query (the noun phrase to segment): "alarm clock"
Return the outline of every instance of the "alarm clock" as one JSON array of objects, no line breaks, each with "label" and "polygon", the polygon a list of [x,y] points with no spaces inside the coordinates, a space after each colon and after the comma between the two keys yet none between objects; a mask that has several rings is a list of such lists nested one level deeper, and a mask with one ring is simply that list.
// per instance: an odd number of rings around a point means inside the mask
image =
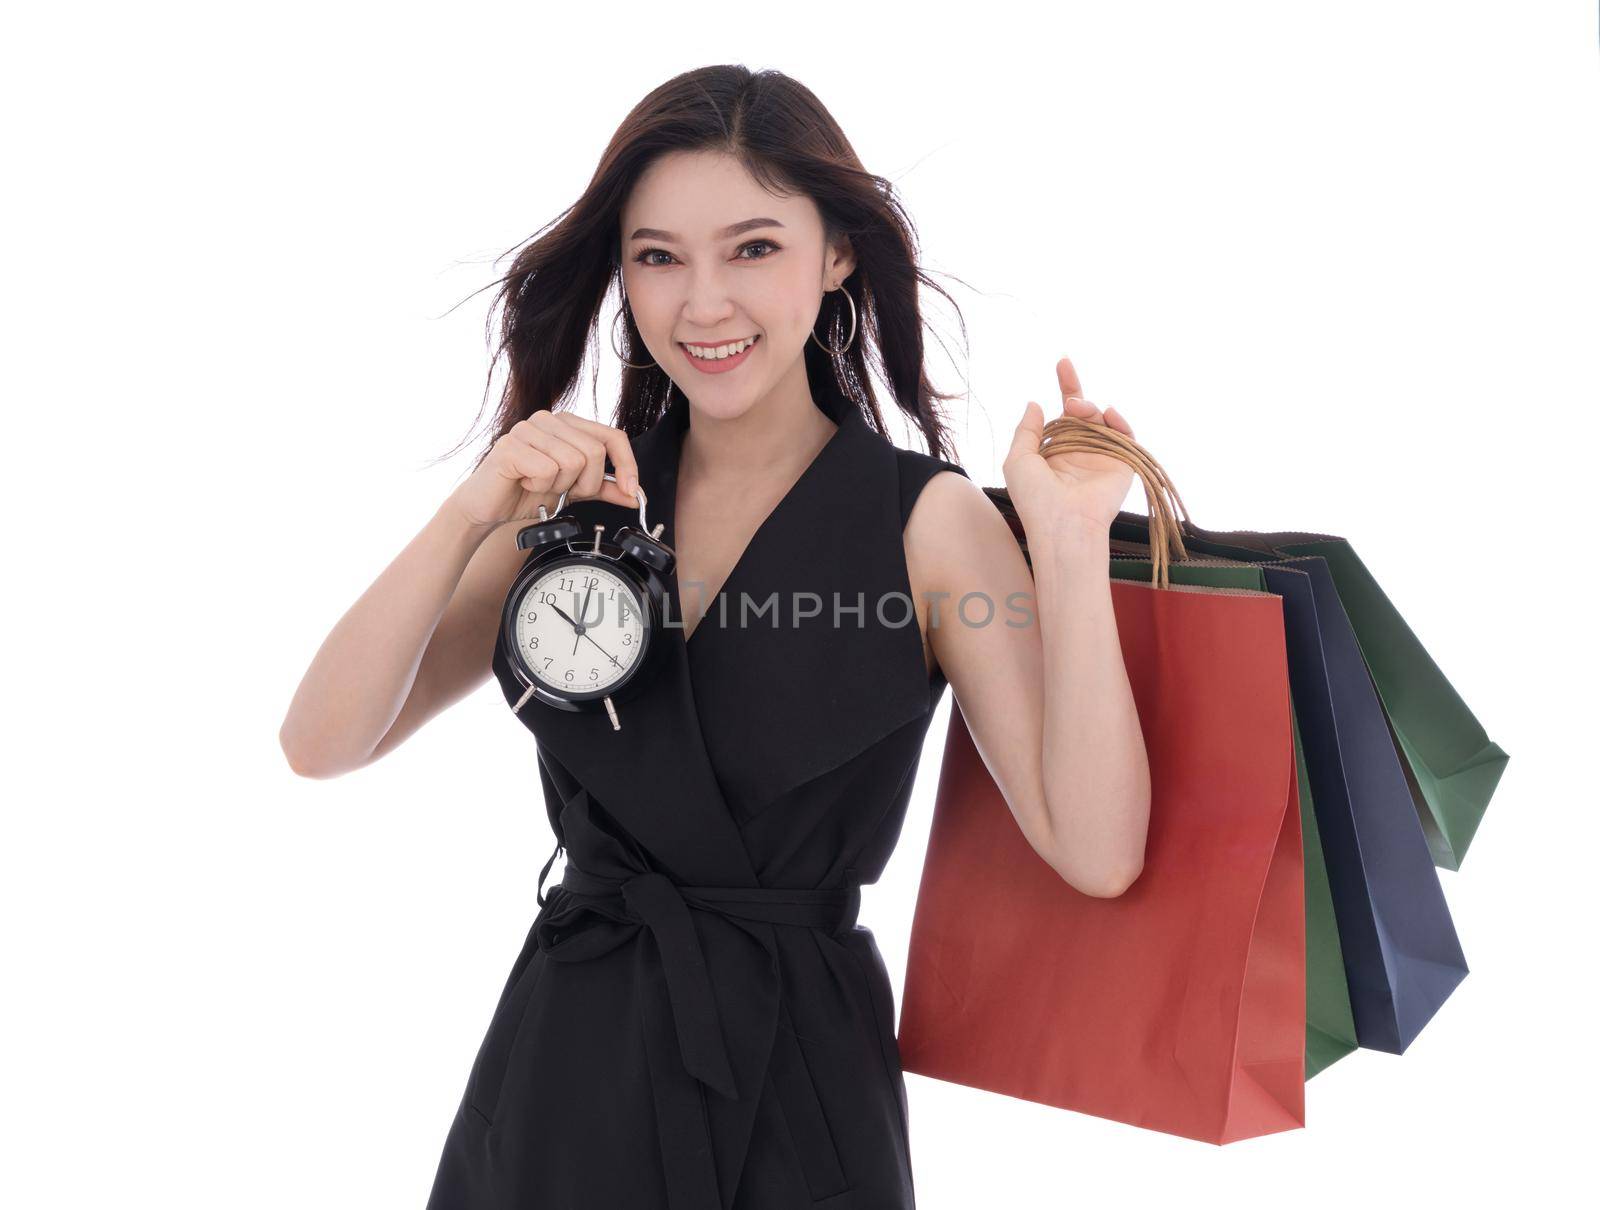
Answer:
[{"label": "alarm clock", "polygon": [[539,520],[518,531],[517,547],[532,551],[505,599],[499,638],[507,663],[526,690],[512,708],[518,714],[530,701],[570,712],[606,711],[614,731],[621,727],[616,707],[649,680],[664,644],[668,576],[675,563],[675,552],[659,539],[661,524],[651,533],[646,518],[646,497],[639,487],[639,526],[623,526],[612,540],[603,540],[604,524],[595,525],[590,539],[576,517],[562,513],[568,492],[562,491],[552,518],[541,504]]}]

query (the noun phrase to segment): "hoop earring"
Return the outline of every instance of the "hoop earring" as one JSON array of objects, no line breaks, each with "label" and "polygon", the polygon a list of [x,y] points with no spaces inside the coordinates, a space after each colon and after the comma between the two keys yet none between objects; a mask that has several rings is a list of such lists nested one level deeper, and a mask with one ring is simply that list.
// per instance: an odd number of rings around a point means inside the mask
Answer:
[{"label": "hoop earring", "polygon": [[842,347],[836,348],[831,345],[824,345],[822,341],[818,339],[813,328],[811,332],[811,337],[814,341],[834,358],[838,358],[852,347],[857,332],[857,310],[856,305],[850,292],[842,286],[836,288],[836,292],[842,292],[850,308],[851,316],[850,336]]},{"label": "hoop earring", "polygon": [[[627,362],[624,356],[617,348],[616,333],[616,320],[622,316],[623,309],[619,309],[614,318],[610,336],[610,340],[614,353],[623,365],[635,369],[644,369],[656,367],[658,363],[654,361],[640,365]],[[626,308],[626,301],[624,301],[624,310]]]}]

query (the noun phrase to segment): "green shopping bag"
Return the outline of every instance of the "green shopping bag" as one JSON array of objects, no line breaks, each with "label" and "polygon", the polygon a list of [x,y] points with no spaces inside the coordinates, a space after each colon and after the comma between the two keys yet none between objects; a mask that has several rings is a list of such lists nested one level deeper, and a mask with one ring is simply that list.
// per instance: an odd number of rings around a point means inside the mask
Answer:
[{"label": "green shopping bag", "polygon": [[1306,917],[1307,1028],[1305,1074],[1307,1080],[1358,1047],[1332,896],[1312,799],[1298,723],[1291,707],[1304,853]]}]

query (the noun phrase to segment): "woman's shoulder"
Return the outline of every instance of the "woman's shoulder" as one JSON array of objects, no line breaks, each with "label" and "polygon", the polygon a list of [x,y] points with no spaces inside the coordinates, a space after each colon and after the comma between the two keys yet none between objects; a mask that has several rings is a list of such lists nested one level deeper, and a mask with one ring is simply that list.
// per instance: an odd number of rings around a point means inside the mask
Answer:
[{"label": "woman's shoulder", "polygon": [[899,484],[900,522],[903,530],[924,490],[942,472],[950,472],[970,480],[970,475],[960,464],[930,454],[896,445],[895,450]]},{"label": "woman's shoulder", "polygon": [[983,562],[993,551],[1006,551],[1018,546],[1012,529],[993,489],[982,487],[964,466],[937,456],[897,447],[897,462],[900,478],[900,524],[913,569],[918,569],[937,580],[963,572]]}]

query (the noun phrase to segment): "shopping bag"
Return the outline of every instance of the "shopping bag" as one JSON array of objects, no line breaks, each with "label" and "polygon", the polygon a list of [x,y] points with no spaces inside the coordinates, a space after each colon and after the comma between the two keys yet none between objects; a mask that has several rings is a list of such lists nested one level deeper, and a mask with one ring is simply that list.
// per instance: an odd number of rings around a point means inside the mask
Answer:
[{"label": "shopping bag", "polygon": [[[1433,862],[1444,869],[1458,870],[1510,758],[1494,743],[1347,540],[1337,536],[1309,533],[1205,530],[1184,519],[1180,527],[1184,546],[1191,552],[1259,562],[1302,556],[1323,558],[1354,633],[1368,673],[1383,704],[1392,742],[1401,754],[1410,793],[1422,824]],[[1148,534],[1146,517],[1123,510],[1112,527],[1112,538],[1142,541]]]},{"label": "shopping bag", "polygon": [[1099,899],[1074,890],[1030,848],[974,745],[958,704],[951,711],[930,836],[914,912],[899,1031],[903,1070],[1200,1140],[1223,1143],[1303,1126],[1307,1031],[1305,871],[1294,734],[1281,600],[1267,591],[1111,582],[1119,636],[1152,770],[1151,819],[1143,872],[1121,896]]}]

